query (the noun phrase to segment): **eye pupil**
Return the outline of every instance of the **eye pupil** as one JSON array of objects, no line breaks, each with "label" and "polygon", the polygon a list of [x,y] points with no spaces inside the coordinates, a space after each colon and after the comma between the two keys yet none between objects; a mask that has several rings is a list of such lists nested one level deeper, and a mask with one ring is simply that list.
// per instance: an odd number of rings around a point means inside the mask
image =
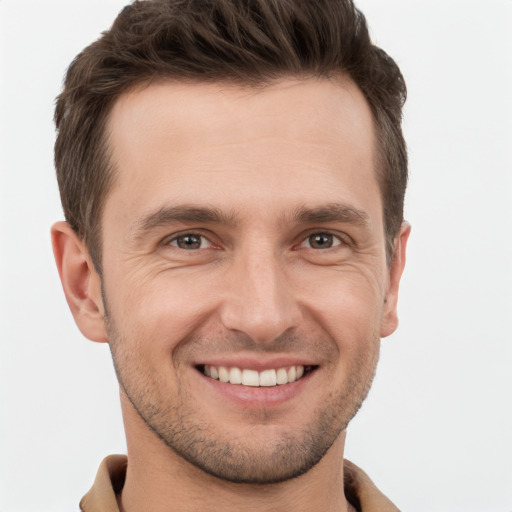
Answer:
[{"label": "eye pupil", "polygon": [[325,249],[333,247],[333,235],[326,233],[321,233],[319,234],[314,234],[309,237],[309,242],[311,247],[317,249]]},{"label": "eye pupil", "polygon": [[201,237],[194,235],[184,235],[176,238],[177,246],[182,249],[199,249],[201,246]]}]

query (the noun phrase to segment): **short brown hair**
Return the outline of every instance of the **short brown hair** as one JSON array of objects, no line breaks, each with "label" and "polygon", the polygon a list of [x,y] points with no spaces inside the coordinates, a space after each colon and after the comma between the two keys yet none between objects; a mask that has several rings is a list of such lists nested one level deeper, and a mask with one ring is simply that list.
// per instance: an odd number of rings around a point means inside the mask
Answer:
[{"label": "short brown hair", "polygon": [[114,103],[122,93],[138,84],[158,79],[189,81],[228,81],[239,85],[259,86],[286,77],[327,77],[347,74],[363,92],[374,115],[377,131],[377,173],[383,199],[388,261],[392,257],[394,241],[403,219],[403,205],[407,179],[407,154],[401,128],[402,107],[406,96],[406,87],[398,66],[384,51],[371,43],[364,15],[348,0],[143,0],[134,2],[123,9],[110,29],[77,56],[68,69],[63,90],[57,100],[55,119],[58,134],[55,146],[55,161],[62,202],[66,219],[87,245],[96,268],[101,273],[101,216],[104,203],[114,180],[115,169],[110,160],[105,132],[106,120]]}]

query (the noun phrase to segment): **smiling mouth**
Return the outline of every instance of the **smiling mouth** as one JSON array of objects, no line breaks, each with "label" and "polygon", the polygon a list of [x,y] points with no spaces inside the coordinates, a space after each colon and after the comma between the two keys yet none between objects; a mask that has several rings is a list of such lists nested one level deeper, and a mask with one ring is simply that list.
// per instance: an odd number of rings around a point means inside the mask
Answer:
[{"label": "smiling mouth", "polygon": [[317,368],[316,366],[307,366],[299,365],[259,371],[250,369],[243,369],[236,367],[230,367],[207,365],[200,365],[198,368],[204,375],[215,380],[219,380],[220,382],[251,387],[270,387],[292,383],[300,379]]}]

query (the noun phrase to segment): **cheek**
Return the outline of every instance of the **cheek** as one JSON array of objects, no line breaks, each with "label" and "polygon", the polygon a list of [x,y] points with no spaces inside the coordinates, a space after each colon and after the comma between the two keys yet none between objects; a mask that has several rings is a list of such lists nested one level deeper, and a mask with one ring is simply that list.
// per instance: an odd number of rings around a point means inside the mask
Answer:
[{"label": "cheek", "polygon": [[378,280],[357,272],[340,271],[334,273],[322,280],[317,280],[314,288],[310,289],[308,296],[309,311],[313,318],[313,322],[323,330],[332,341],[336,354],[331,360],[332,370],[336,372],[339,385],[352,387],[365,375],[370,375],[378,359],[380,323],[382,310],[381,288]]},{"label": "cheek", "polygon": [[308,286],[302,292],[304,300],[320,324],[329,331],[334,339],[342,338],[345,343],[354,343],[362,338],[372,338],[378,334],[383,305],[382,288],[378,279],[372,274],[366,274],[355,269],[351,270],[346,269],[338,271],[332,271],[321,279],[317,276],[314,287]]},{"label": "cheek", "polygon": [[154,359],[170,355],[184,338],[190,335],[208,316],[215,307],[214,302],[215,294],[211,292],[201,279],[196,279],[192,276],[183,278],[170,272],[164,272],[151,279],[138,278],[127,279],[117,290],[111,285],[112,292],[107,292],[109,308],[124,339],[139,350],[143,352],[146,346],[151,345],[150,356]]}]

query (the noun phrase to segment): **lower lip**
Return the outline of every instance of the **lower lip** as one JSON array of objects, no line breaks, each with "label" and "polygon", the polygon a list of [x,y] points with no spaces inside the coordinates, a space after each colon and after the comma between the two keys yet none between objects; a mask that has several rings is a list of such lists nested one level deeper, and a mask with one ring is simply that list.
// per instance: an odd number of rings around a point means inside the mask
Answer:
[{"label": "lower lip", "polygon": [[298,380],[292,383],[267,387],[262,386],[256,387],[225,383],[207,376],[199,372],[198,374],[208,389],[221,396],[244,407],[261,409],[277,407],[297,397],[315,374],[317,370],[316,369],[307,373]]}]

